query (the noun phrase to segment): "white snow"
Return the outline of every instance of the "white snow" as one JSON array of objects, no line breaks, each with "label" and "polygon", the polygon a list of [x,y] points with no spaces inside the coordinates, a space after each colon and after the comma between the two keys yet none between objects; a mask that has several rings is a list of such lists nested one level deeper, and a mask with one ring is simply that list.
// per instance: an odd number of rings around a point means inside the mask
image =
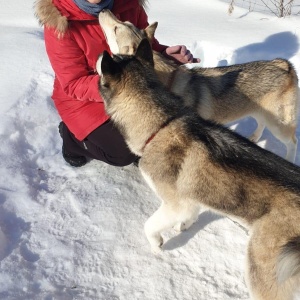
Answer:
[{"label": "white snow", "polygon": [[[61,155],[61,140],[57,128],[60,120],[52,103],[51,96],[54,75],[45,52],[42,29],[34,17],[32,0],[2,3],[0,14],[1,65],[0,72],[0,139],[0,299],[21,300],[82,299],[121,300],[206,300],[249,299],[248,292],[244,282],[244,265],[248,235],[244,229],[229,219],[204,211],[200,215],[198,221],[187,231],[180,234],[169,232],[164,235],[166,242],[163,253],[158,256],[152,254],[143,231],[144,222],[158,208],[160,201],[146,184],[136,166],[116,168],[95,160],[78,169],[67,166]],[[236,7],[231,17],[227,13],[228,4],[218,0],[202,1],[161,0],[148,2],[149,22],[158,21],[157,37],[161,43],[170,45],[186,44],[196,57],[203,59],[200,65],[207,67],[280,57],[289,59],[300,75],[300,16],[278,19],[273,14],[249,12],[245,9]],[[266,130],[259,145],[276,153],[281,156],[285,156],[285,147]],[[248,135],[255,127],[255,120],[246,119],[230,125],[243,135]],[[300,164],[299,149],[295,164]],[[300,126],[296,132],[300,138]]]}]

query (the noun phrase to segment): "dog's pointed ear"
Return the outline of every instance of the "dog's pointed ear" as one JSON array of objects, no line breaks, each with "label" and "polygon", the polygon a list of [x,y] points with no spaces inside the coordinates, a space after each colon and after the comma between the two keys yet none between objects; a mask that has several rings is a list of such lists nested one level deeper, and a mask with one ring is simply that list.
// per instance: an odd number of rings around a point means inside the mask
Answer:
[{"label": "dog's pointed ear", "polygon": [[154,66],[153,55],[152,49],[148,39],[144,38],[146,39],[142,39],[137,49],[135,56],[140,59],[148,63],[152,66]]},{"label": "dog's pointed ear", "polygon": [[120,68],[117,62],[116,63],[107,51],[104,51],[102,56],[101,67],[101,74],[106,75],[112,75],[112,76],[117,74],[120,73]]},{"label": "dog's pointed ear", "polygon": [[150,25],[144,30],[149,41],[151,42],[153,41],[155,32],[158,25],[158,22],[155,22]]}]

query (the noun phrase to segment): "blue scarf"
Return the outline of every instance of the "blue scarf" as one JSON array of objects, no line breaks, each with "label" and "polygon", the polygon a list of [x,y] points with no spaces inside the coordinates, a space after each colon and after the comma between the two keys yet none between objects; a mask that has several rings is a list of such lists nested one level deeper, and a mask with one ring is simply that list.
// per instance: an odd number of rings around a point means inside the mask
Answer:
[{"label": "blue scarf", "polygon": [[96,17],[98,17],[98,15],[102,10],[107,8],[110,10],[112,9],[114,0],[103,0],[99,3],[96,4],[90,3],[86,0],[73,0],[74,2],[79,8],[87,13]]}]

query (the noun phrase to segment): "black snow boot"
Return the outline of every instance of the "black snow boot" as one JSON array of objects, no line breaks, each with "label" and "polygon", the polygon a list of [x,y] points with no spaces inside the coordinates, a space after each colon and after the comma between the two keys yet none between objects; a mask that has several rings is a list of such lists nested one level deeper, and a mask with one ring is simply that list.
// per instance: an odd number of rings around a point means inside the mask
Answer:
[{"label": "black snow boot", "polygon": [[[82,156],[78,156],[68,153],[65,149],[63,145],[62,148],[62,154],[65,161],[69,164],[74,167],[80,167],[86,164],[87,162],[87,161],[86,157]],[[63,139],[63,126],[65,126],[63,122],[60,122],[59,126],[58,127],[61,138]]]}]

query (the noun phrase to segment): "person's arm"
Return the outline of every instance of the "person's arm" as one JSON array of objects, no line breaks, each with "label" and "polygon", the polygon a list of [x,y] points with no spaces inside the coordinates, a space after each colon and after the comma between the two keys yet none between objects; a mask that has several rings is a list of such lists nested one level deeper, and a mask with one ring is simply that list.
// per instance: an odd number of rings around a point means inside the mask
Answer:
[{"label": "person's arm", "polygon": [[84,53],[72,39],[67,32],[62,38],[58,38],[54,28],[45,28],[45,38],[46,50],[51,64],[57,78],[66,94],[71,97],[80,101],[87,101],[103,102],[98,89],[99,75],[95,74],[93,70],[89,70],[86,61]]}]

